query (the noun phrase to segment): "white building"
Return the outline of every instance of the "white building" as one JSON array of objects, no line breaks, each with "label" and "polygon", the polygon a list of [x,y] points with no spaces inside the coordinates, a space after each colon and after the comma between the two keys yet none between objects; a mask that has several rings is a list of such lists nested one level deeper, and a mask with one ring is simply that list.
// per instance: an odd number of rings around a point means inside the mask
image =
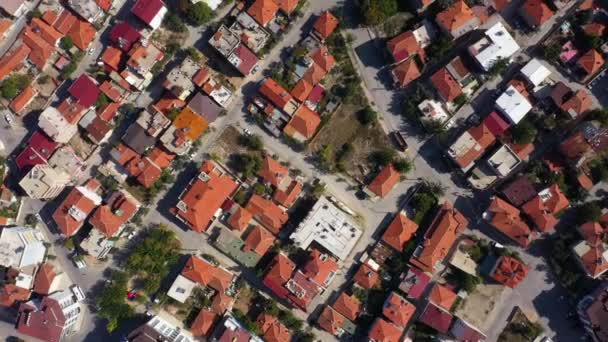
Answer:
[{"label": "white building", "polygon": [[441,102],[434,100],[430,99],[426,99],[418,105],[418,108],[422,114],[424,119],[430,121],[435,121],[440,123],[444,123],[451,117],[446,111],[443,106]]},{"label": "white building", "polygon": [[520,93],[515,87],[509,86],[505,92],[496,100],[496,108],[514,125],[520,122],[529,112],[532,108],[532,106],[525,96]]},{"label": "white building", "polygon": [[58,196],[61,192],[71,181],[71,176],[61,169],[55,169],[48,165],[44,164],[40,164],[33,167],[21,180],[19,184],[29,197],[36,199],[50,199]]},{"label": "white building", "polygon": [[325,197],[321,197],[313,207],[306,217],[292,234],[291,238],[301,249],[307,249],[314,241],[318,244],[337,257],[341,260],[346,259],[362,235],[362,231],[350,219],[346,214]]},{"label": "white building", "polygon": [[61,113],[55,107],[47,107],[40,115],[38,121],[38,126],[54,141],[58,143],[68,143],[73,136],[77,133],[77,125],[69,123]]},{"label": "white building", "polygon": [[179,274],[167,293],[168,296],[182,303],[184,303],[191,294],[193,289],[198,285],[189,279]]},{"label": "white building", "polygon": [[483,38],[469,47],[469,52],[473,57],[485,71],[489,71],[494,64],[499,60],[504,59],[510,59],[512,55],[518,51],[520,47],[502,23],[498,22],[486,31]]},{"label": "white building", "polygon": [[505,177],[509,175],[521,162],[521,161],[515,152],[507,145],[502,145],[496,152],[487,159],[487,161],[491,168],[501,177]]},{"label": "white building", "polygon": [[0,0],[0,6],[6,13],[15,18],[21,17],[23,15],[29,10],[25,0]]},{"label": "white building", "polygon": [[542,84],[545,80],[547,78],[551,75],[551,71],[545,66],[537,59],[533,58],[519,71],[525,79],[535,88]]},{"label": "white building", "polygon": [[25,227],[12,227],[10,228],[3,228],[0,234],[0,265],[7,267],[19,268],[36,265],[42,263],[46,252],[46,248],[43,243],[44,237],[41,232],[33,228]]}]

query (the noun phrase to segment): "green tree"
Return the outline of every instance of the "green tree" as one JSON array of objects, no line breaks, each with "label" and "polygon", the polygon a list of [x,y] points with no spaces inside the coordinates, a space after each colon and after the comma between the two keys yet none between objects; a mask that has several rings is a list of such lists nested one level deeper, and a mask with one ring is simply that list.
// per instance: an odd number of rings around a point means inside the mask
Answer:
[{"label": "green tree", "polygon": [[126,273],[118,271],[112,271],[111,282],[106,285],[99,296],[96,298],[96,302],[98,311],[98,316],[108,321],[106,328],[109,333],[119,327],[121,321],[131,318],[134,313],[133,309],[125,300],[127,291],[128,277]]},{"label": "green tree", "polygon": [[251,156],[247,154],[236,154],[234,158],[233,168],[239,172],[241,172],[244,178],[248,178],[253,176],[258,173],[261,169],[262,165],[262,161],[260,157],[256,155]]},{"label": "green tree", "polygon": [[389,148],[386,148],[379,150],[372,153],[370,157],[371,157],[371,161],[381,166],[384,166],[392,162],[392,161],[395,157],[396,153],[393,149]]},{"label": "green tree", "polygon": [[69,36],[65,36],[61,39],[60,43],[62,48],[66,50],[69,50],[74,46],[72,38]]},{"label": "green tree", "polygon": [[260,151],[264,149],[264,145],[262,140],[260,136],[254,134],[250,135],[242,134],[239,138],[239,143],[243,146],[255,151]]},{"label": "green tree", "polygon": [[577,216],[580,222],[584,223],[585,222],[589,222],[591,221],[598,222],[602,214],[602,208],[598,203],[594,202],[587,202],[577,208]]},{"label": "green tree", "polygon": [[526,144],[534,142],[538,132],[535,126],[528,120],[522,120],[516,125],[511,129],[511,134],[513,141],[517,144]]},{"label": "green tree", "polygon": [[377,25],[383,22],[388,18],[396,14],[398,10],[398,5],[396,0],[358,0],[358,3],[357,3],[360,13],[364,19],[366,25]]},{"label": "green tree", "polygon": [[202,60],[202,56],[199,50],[196,48],[192,46],[186,49],[186,51],[188,55],[192,60],[196,62],[200,62]]},{"label": "green tree", "polygon": [[17,96],[20,92],[28,86],[31,81],[29,75],[17,74],[13,74],[3,81],[0,87],[0,94],[6,99],[10,100]]},{"label": "green tree", "polygon": [[393,167],[399,172],[403,174],[405,174],[409,173],[412,169],[412,162],[407,159],[403,158],[399,158],[394,160],[393,161]]},{"label": "green tree", "polygon": [[419,224],[420,224],[428,212],[435,206],[437,202],[436,198],[429,194],[425,192],[417,192],[412,198],[411,202],[411,206],[414,211],[414,221]]},{"label": "green tree", "polygon": [[33,214],[27,214],[25,218],[25,221],[26,225],[34,227],[35,226],[38,224],[38,218]]},{"label": "green tree", "polygon": [[176,14],[172,12],[169,12],[164,18],[163,24],[168,30],[179,33],[187,32],[187,28],[180,17]]},{"label": "green tree", "polygon": [[465,104],[468,100],[467,95],[463,93],[462,93],[455,98],[453,102],[457,107],[459,107]]},{"label": "green tree", "polygon": [[63,244],[65,248],[67,248],[69,250],[73,250],[75,247],[75,243],[72,237],[65,239]]},{"label": "green tree", "polygon": [[318,198],[322,196],[325,192],[326,191],[326,187],[324,183],[318,180],[315,180],[315,181],[313,184],[312,192],[314,197]]},{"label": "green tree", "polygon": [[496,61],[495,61],[491,67],[488,72],[491,76],[499,76],[503,75],[506,71],[510,63],[508,59],[504,58]]},{"label": "green tree", "polygon": [[376,121],[378,116],[376,111],[373,110],[370,106],[366,106],[365,108],[361,110],[357,113],[357,117],[361,124],[366,125],[368,125],[375,122]]},{"label": "green tree", "polygon": [[602,109],[596,109],[591,111],[587,117],[591,119],[591,120],[595,120],[599,122],[602,127],[608,127],[608,109],[600,108]]},{"label": "green tree", "polygon": [[545,59],[549,61],[558,61],[561,51],[561,47],[558,43],[553,43],[546,46],[542,49],[542,53]]},{"label": "green tree", "polygon": [[186,14],[189,19],[194,25],[199,26],[203,25],[209,22],[214,16],[212,9],[204,2],[198,2],[191,6],[188,10]]},{"label": "green tree", "polygon": [[73,61],[72,60],[69,64],[63,67],[60,73],[60,75],[63,80],[67,80],[71,78],[72,74],[76,71],[77,67],[77,64]]},{"label": "green tree", "polygon": [[108,105],[109,101],[108,97],[103,93],[101,93],[97,99],[96,102],[96,108],[101,109],[99,108],[104,108]]},{"label": "green tree", "polygon": [[329,144],[324,146],[317,152],[317,156],[322,168],[327,171],[331,171],[334,152],[333,145]]}]

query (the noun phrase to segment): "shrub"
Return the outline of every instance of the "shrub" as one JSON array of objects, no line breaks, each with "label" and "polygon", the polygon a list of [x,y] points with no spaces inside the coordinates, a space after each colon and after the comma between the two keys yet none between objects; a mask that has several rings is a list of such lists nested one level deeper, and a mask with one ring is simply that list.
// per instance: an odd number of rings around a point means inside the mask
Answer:
[{"label": "shrub", "polygon": [[396,153],[393,149],[389,148],[384,148],[384,149],[373,152],[370,157],[371,157],[371,161],[381,166],[384,166],[392,162],[396,154]]},{"label": "shrub", "polygon": [[534,142],[538,132],[535,126],[528,120],[523,120],[520,122],[511,129],[511,134],[513,141],[517,144],[526,144]]},{"label": "shrub", "polygon": [[69,50],[74,46],[72,38],[69,36],[65,36],[61,39],[60,43],[62,48],[66,50]]},{"label": "shrub", "polygon": [[214,16],[212,9],[204,2],[198,2],[192,6],[191,5],[186,14],[188,18],[194,25],[199,26],[203,25],[209,22]]},{"label": "shrub", "polygon": [[357,117],[361,124],[366,126],[377,121],[377,112],[373,110],[370,106],[366,106],[365,108],[361,110],[357,113]]},{"label": "shrub", "polygon": [[180,17],[177,14],[170,12],[165,16],[163,24],[166,28],[171,31],[179,33],[187,32],[187,28]]}]

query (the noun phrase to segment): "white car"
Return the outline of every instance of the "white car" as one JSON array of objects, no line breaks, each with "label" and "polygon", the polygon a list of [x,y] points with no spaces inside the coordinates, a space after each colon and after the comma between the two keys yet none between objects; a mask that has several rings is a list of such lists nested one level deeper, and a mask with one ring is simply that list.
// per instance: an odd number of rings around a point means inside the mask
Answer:
[{"label": "white car", "polygon": [[259,65],[256,65],[256,67],[255,65],[251,71],[252,74],[258,73],[257,72],[259,69]]},{"label": "white car", "polygon": [[12,116],[10,116],[12,115],[8,113],[6,114],[5,115],[5,119],[8,124],[12,124],[13,120]]},{"label": "white car", "polygon": [[79,302],[83,301],[86,298],[83,291],[82,290],[78,285],[72,285],[71,287],[70,285],[70,290]]},{"label": "white car", "polygon": [[87,265],[83,258],[78,256],[75,256],[73,259],[73,260],[75,264],[78,269],[83,269],[87,267]]},{"label": "white car", "polygon": [[250,136],[252,135],[252,132],[248,129],[245,128],[243,131],[245,135]]},{"label": "white car", "polygon": [[94,47],[90,47],[92,48],[88,48],[90,49],[87,51],[89,55],[91,55],[95,52],[95,48]]}]

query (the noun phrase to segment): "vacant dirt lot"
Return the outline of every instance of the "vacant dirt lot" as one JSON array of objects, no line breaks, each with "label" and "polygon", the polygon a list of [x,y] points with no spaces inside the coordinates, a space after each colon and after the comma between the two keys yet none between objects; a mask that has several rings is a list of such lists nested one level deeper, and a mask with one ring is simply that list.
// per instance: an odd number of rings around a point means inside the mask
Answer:
[{"label": "vacant dirt lot", "polygon": [[245,147],[239,144],[239,138],[242,134],[233,126],[227,126],[219,137],[209,150],[209,154],[214,158],[218,158],[222,163],[226,163],[230,155],[238,153],[247,153],[248,151]]},{"label": "vacant dirt lot", "polygon": [[464,300],[457,310],[456,315],[468,322],[478,327],[483,331],[488,331],[490,326],[493,324],[496,312],[495,309],[500,302],[505,288],[504,286],[493,284],[481,284],[476,287],[475,291]]}]

